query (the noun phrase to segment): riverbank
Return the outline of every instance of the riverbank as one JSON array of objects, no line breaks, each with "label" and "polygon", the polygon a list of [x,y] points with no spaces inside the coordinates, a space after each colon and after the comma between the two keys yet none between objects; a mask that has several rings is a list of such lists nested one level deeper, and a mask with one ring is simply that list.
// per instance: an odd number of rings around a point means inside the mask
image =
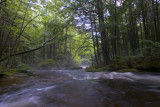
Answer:
[{"label": "riverbank", "polygon": [[122,69],[118,68],[118,69],[110,66],[96,67],[98,66],[94,67],[95,66],[91,67],[88,67],[84,70],[87,72],[94,72],[107,71],[111,71],[124,72],[142,72],[140,70],[133,68],[120,68]]},{"label": "riverbank", "polygon": [[109,65],[105,66],[91,66],[86,68],[85,71],[90,72],[95,72],[106,71],[110,71],[125,72],[145,72],[143,71],[147,72],[145,71],[150,72],[160,72],[160,62],[144,62],[143,64],[141,63],[136,63],[135,65],[135,63],[129,66],[125,63],[123,62],[124,63],[120,63],[116,62],[118,63],[113,63]]}]

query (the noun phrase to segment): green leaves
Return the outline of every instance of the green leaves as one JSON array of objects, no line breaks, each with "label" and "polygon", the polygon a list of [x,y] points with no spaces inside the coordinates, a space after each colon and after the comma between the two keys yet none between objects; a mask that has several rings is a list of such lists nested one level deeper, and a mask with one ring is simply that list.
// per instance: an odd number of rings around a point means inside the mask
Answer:
[{"label": "green leaves", "polygon": [[[89,34],[80,32],[76,29],[76,26],[74,20],[74,14],[73,10],[69,9],[71,5],[69,1],[65,0],[64,1],[54,0],[48,1],[50,0],[40,0],[39,2],[36,0],[30,0],[30,2],[27,1],[29,0],[18,1],[20,0],[8,0],[5,5],[0,5],[2,12],[3,17],[0,17],[4,23],[1,28],[5,29],[5,31],[3,37],[4,40],[2,44],[4,48],[5,49],[0,50],[0,56],[3,55],[0,59],[4,59],[5,60],[16,55],[22,55],[27,56],[26,59],[34,60],[34,58],[40,59],[43,54],[45,54],[44,56],[48,58],[53,58],[53,57],[58,60],[61,60],[67,58],[71,60],[72,59],[78,62],[81,62],[81,57],[85,55],[85,54],[89,55],[90,53],[91,44],[92,44],[90,39],[88,39]],[[45,45],[45,48],[39,51],[35,52],[35,56],[31,59],[29,59],[33,56],[29,53],[33,52],[27,50],[31,50],[43,45],[47,40],[51,40]],[[16,58],[21,60],[21,57]],[[2,32],[4,31],[0,29],[1,33]],[[36,50],[43,48],[41,47]],[[67,8],[64,6],[67,5]],[[26,62],[30,60],[25,61]],[[48,54],[50,53],[51,55]]]}]

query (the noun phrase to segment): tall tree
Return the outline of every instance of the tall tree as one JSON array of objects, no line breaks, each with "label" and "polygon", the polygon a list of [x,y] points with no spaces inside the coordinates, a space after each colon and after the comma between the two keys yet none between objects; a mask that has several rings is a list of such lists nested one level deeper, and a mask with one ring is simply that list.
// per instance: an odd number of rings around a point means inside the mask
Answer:
[{"label": "tall tree", "polygon": [[100,29],[101,39],[101,44],[103,57],[104,63],[105,65],[109,64],[110,60],[109,51],[109,47],[108,34],[107,36],[106,30],[104,24],[104,11],[103,4],[102,0],[98,0],[96,1],[97,5],[96,4],[97,11],[99,22]]}]

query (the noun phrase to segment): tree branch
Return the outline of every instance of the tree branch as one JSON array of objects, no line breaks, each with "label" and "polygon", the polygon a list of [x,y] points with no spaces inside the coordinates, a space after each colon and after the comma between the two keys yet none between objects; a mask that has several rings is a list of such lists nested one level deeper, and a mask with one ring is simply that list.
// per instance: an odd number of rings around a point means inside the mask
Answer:
[{"label": "tree branch", "polygon": [[23,28],[23,29],[21,33],[23,33],[26,28],[33,20],[39,16],[44,15],[42,14],[38,14],[38,15],[34,17],[30,20],[29,21]]},{"label": "tree branch", "polygon": [[75,60],[73,59],[77,56],[76,55],[80,48],[82,48],[82,46],[88,41],[84,41],[77,49],[74,56],[73,56],[72,60]]},{"label": "tree branch", "polygon": [[70,22],[71,21],[69,21],[66,26],[64,26],[62,30],[56,35],[53,37],[49,39],[42,43],[42,45],[40,47],[26,51],[22,52],[14,53],[5,57],[1,59],[0,60],[1,63],[3,61],[6,60],[11,57],[20,55],[31,52],[38,50],[44,47],[45,45],[46,44],[51,41],[60,34],[60,32],[62,32],[67,26],[68,28],[68,26]]}]

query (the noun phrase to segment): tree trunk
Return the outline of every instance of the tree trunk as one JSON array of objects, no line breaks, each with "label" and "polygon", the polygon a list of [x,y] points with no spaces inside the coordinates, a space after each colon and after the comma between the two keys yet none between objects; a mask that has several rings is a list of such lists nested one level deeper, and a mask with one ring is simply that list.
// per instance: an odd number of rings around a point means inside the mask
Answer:
[{"label": "tree trunk", "polygon": [[146,20],[146,13],[144,7],[144,0],[140,0],[141,9],[142,13],[143,23],[143,27],[145,36],[145,40],[148,40],[149,38],[147,27]]},{"label": "tree trunk", "polygon": [[117,0],[115,0],[114,7],[114,13],[115,11],[114,16],[114,25],[115,23],[114,28],[114,35],[113,44],[113,48],[112,46],[114,53],[114,57],[117,57],[118,55],[117,50],[118,52],[117,42],[117,38],[118,40],[117,35],[117,5],[116,7],[117,3]]},{"label": "tree trunk", "polygon": [[160,42],[160,37],[159,33],[160,35],[160,30],[159,17],[159,5],[158,0],[156,0],[156,11],[155,15],[156,13],[157,26],[157,35],[158,33],[157,37],[157,41]]},{"label": "tree trunk", "polygon": [[93,31],[94,32],[92,27],[93,27],[92,19],[91,14],[90,12],[90,16],[91,26],[92,38],[93,44],[94,52],[96,64],[99,65],[96,51],[95,39],[94,35]]},{"label": "tree trunk", "polygon": [[108,38],[106,32],[106,30],[104,26],[104,17],[103,8],[103,4],[102,0],[97,0],[97,6],[98,14],[99,22],[100,26],[99,24],[100,28],[101,40],[102,53],[103,55],[104,65],[108,65],[110,61],[109,52],[109,45],[108,41],[109,43]]}]

